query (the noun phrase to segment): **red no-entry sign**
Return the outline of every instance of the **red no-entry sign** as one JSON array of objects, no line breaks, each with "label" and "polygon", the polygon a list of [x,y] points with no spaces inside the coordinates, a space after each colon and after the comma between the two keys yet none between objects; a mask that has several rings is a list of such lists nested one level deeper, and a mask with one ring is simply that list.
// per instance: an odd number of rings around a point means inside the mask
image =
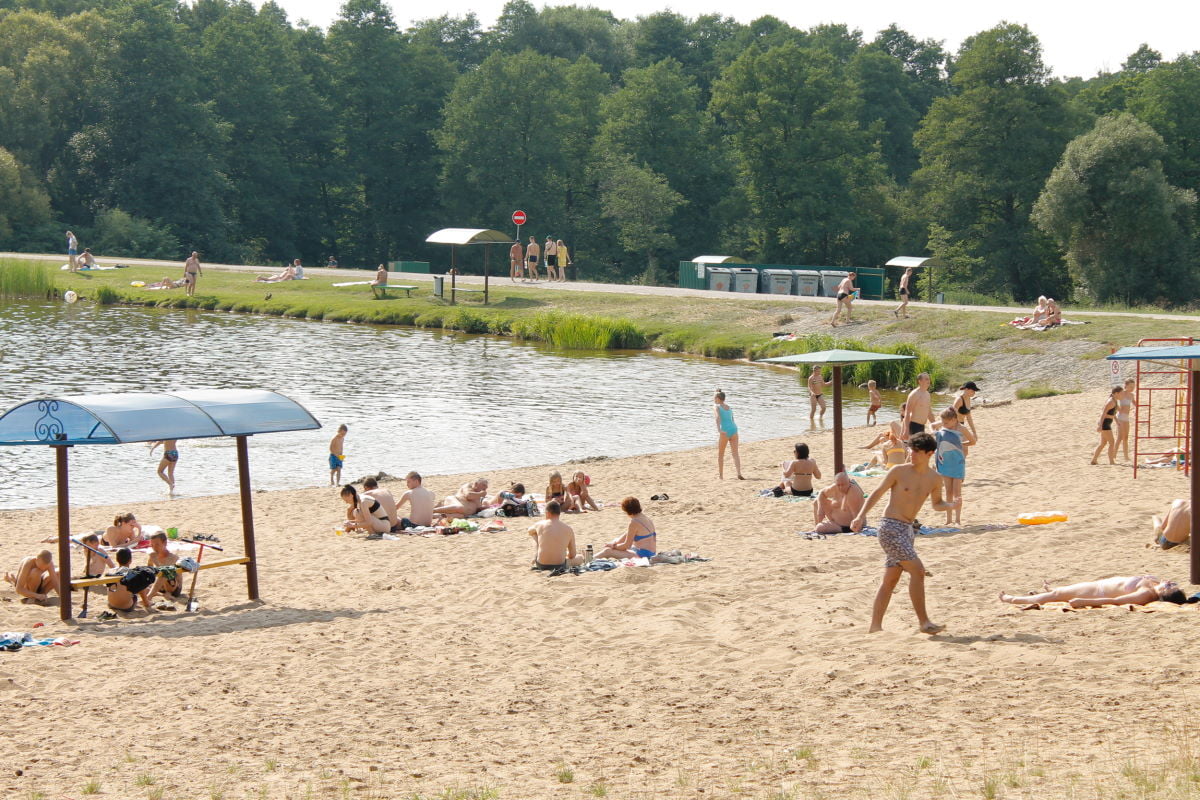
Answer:
[{"label": "red no-entry sign", "polygon": [[516,225],[521,225],[525,224],[527,217],[524,211],[518,210],[512,214],[512,222]]}]

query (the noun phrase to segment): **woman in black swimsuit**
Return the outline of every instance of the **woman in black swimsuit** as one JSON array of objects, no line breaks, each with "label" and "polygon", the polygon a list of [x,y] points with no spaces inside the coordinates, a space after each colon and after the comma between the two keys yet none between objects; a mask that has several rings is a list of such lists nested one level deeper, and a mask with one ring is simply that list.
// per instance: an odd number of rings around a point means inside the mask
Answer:
[{"label": "woman in black swimsuit", "polygon": [[1118,405],[1117,401],[1123,387],[1118,386],[1112,388],[1110,395],[1106,402],[1096,429],[1100,434],[1100,442],[1093,453],[1091,464],[1096,465],[1100,454],[1107,446],[1109,464],[1115,464],[1116,444],[1113,429],[1113,424]]},{"label": "woman in black swimsuit", "polygon": [[347,504],[347,528],[364,530],[369,534],[381,534],[390,531],[390,524],[386,512],[379,501],[367,494],[360,495],[354,486],[348,484],[343,487],[340,493],[342,498]]},{"label": "woman in black swimsuit", "polygon": [[[968,381],[962,385],[952,401],[952,406],[957,413],[959,425],[964,425],[969,429],[976,440],[978,440],[978,435],[972,414],[971,401],[980,389],[974,381]],[[964,445],[964,454],[967,449]]]}]

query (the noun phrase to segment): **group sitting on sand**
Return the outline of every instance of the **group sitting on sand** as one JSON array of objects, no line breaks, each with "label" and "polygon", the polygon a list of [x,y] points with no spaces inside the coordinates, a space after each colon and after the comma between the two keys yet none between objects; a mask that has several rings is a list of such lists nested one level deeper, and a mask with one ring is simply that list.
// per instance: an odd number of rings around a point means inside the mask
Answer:
[{"label": "group sitting on sand", "polygon": [[[578,552],[574,530],[560,518],[564,510],[558,500],[550,500],[545,506],[545,518],[529,528],[528,532],[535,542],[535,554],[532,564],[533,570],[554,572],[585,563],[589,556]],[[592,557],[618,560],[644,558],[653,559],[658,554],[656,529],[652,520],[644,514],[640,501],[634,497],[626,497],[621,502],[621,507],[630,520],[625,532],[611,541]]]}]

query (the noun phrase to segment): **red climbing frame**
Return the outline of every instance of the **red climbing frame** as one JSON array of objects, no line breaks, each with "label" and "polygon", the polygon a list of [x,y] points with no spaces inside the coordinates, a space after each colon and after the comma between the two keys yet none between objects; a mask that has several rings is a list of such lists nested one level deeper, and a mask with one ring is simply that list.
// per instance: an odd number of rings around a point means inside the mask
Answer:
[{"label": "red climbing frame", "polygon": [[[1136,364],[1136,378],[1133,434],[1134,448],[1134,477],[1136,478],[1142,456],[1167,456],[1182,453],[1183,457],[1176,463],[1187,475],[1190,469],[1190,451],[1191,394],[1194,388],[1191,384],[1191,367],[1188,361],[1160,361],[1138,360]],[[1193,345],[1192,337],[1158,339],[1143,339],[1138,342],[1138,347],[1164,347]],[[1159,401],[1159,416],[1155,416],[1155,399]],[[1149,378],[1150,385],[1145,385],[1143,376]],[[1153,429],[1156,421],[1160,430]]]}]

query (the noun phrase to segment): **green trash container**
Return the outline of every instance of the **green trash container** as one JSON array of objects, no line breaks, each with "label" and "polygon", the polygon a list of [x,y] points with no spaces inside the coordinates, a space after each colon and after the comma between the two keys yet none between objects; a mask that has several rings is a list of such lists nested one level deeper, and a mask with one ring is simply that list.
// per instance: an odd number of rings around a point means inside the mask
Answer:
[{"label": "green trash container", "polygon": [[855,284],[861,291],[860,295],[863,299],[876,300],[882,300],[885,286],[884,270],[880,268],[855,268],[857,275]]},{"label": "green trash container", "polygon": [[708,289],[706,264],[689,261],[680,261],[679,266],[678,284],[679,288]]}]

